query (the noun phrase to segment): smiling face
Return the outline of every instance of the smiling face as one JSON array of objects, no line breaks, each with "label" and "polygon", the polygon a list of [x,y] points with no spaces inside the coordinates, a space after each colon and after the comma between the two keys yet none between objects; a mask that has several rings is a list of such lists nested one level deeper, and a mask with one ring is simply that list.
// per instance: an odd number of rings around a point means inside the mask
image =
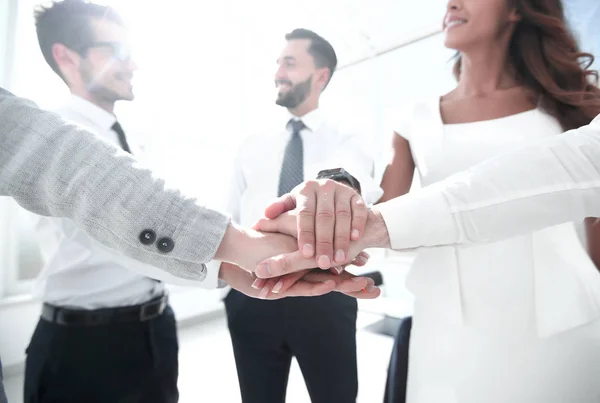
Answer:
[{"label": "smiling face", "polygon": [[281,106],[291,109],[296,108],[307,102],[310,103],[316,103],[321,93],[327,84],[331,74],[328,68],[316,66],[315,58],[309,51],[311,44],[311,39],[295,39],[288,40],[284,48],[277,61],[277,68],[274,79],[275,84],[278,89],[276,103]]},{"label": "smiling face", "polygon": [[504,38],[509,39],[519,18],[512,1],[508,0],[450,0],[447,5],[447,11],[443,23],[445,38],[444,43],[446,47],[463,52],[478,45],[491,46]]},{"label": "smiling face", "polygon": [[81,60],[79,71],[88,91],[108,101],[130,100],[134,98],[132,81],[134,72],[137,68],[130,55],[127,44],[127,30],[122,26],[110,21],[92,21],[95,41],[87,50]]}]

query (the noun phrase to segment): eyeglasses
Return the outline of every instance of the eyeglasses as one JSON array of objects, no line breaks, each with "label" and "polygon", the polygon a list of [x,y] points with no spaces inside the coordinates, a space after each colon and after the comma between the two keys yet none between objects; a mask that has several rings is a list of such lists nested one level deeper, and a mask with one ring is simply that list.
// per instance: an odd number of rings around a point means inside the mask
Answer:
[{"label": "eyeglasses", "polygon": [[84,55],[88,50],[92,48],[107,47],[111,49],[112,55],[114,59],[125,62],[131,60],[132,55],[132,51],[128,46],[123,43],[117,42],[110,42],[95,42],[87,46],[81,48],[78,52],[79,54]]}]

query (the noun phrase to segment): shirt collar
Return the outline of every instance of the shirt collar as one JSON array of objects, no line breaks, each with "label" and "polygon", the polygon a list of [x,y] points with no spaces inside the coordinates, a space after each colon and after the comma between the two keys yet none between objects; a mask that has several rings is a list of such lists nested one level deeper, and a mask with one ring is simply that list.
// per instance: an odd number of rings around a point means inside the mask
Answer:
[{"label": "shirt collar", "polygon": [[114,124],[117,120],[115,115],[80,97],[75,95],[71,95],[65,106],[95,125],[104,129],[111,129]]},{"label": "shirt collar", "polygon": [[288,119],[301,120],[309,131],[316,132],[321,127],[324,122],[324,116],[320,109],[318,108],[314,110],[301,117],[298,117],[288,112]]}]

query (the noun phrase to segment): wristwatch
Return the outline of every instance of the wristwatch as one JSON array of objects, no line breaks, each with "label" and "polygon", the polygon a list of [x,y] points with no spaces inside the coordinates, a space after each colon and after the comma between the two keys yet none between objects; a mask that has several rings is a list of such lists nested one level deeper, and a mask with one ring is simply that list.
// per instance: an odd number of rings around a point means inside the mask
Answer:
[{"label": "wristwatch", "polygon": [[344,183],[351,187],[355,190],[361,195],[361,191],[360,182],[343,168],[337,168],[333,169],[328,169],[320,171],[317,176],[317,179],[330,179],[339,182]]}]

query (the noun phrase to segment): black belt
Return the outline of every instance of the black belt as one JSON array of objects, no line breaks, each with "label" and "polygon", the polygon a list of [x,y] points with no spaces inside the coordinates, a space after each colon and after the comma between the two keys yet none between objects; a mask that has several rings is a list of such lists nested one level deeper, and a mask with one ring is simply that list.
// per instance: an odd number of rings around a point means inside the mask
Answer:
[{"label": "black belt", "polygon": [[132,306],[113,308],[105,308],[94,310],[86,310],[60,307],[45,303],[43,305],[41,317],[47,321],[61,325],[72,326],[91,326],[104,325],[112,323],[141,322],[147,321],[162,315],[167,305],[168,301],[167,295],[160,297],[143,304]]}]

